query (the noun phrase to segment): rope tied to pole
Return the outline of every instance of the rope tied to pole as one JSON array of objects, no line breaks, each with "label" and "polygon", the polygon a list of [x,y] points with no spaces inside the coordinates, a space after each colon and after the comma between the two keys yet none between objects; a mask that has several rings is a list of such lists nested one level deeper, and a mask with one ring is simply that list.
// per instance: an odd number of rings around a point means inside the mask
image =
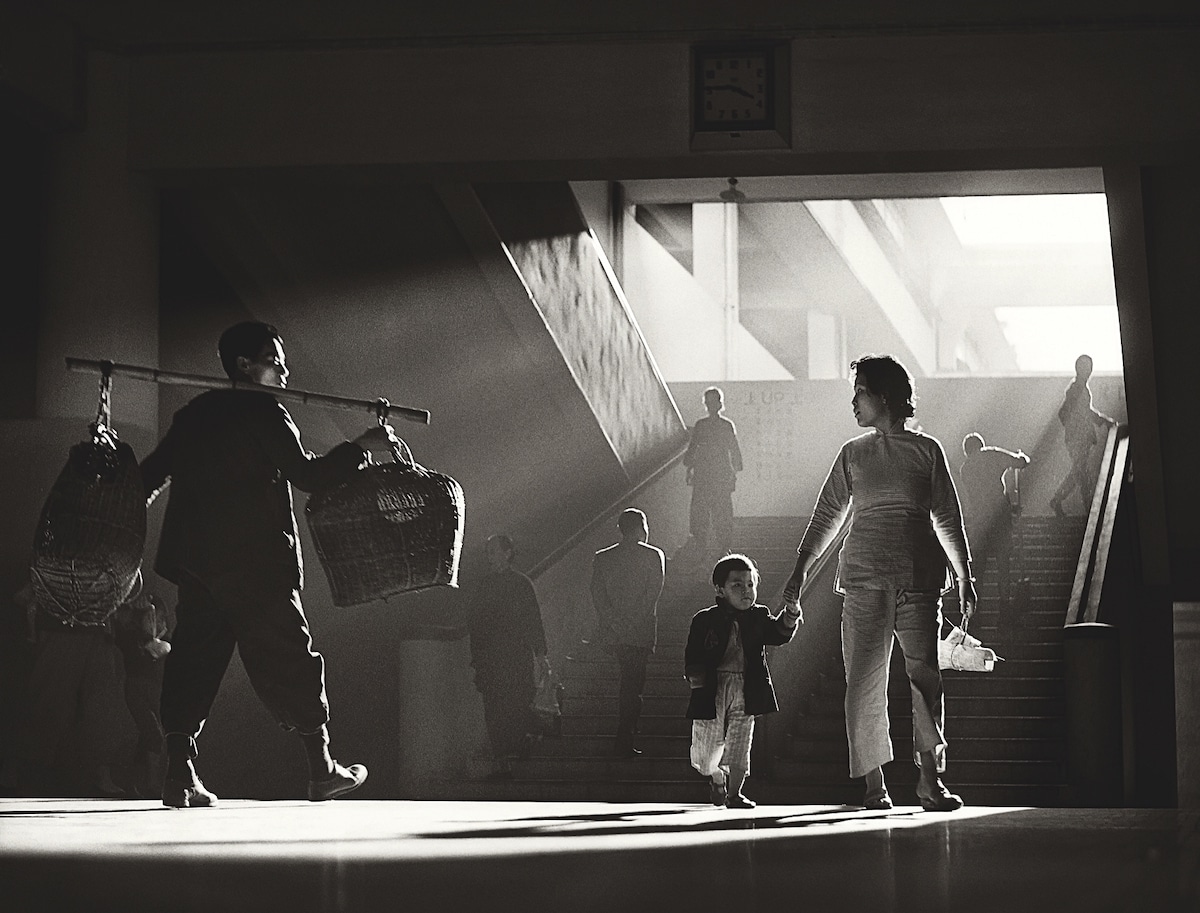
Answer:
[{"label": "rope tied to pole", "polygon": [[93,433],[101,435],[111,433],[111,399],[113,362],[106,360],[100,363],[101,376],[99,384],[99,399]]}]

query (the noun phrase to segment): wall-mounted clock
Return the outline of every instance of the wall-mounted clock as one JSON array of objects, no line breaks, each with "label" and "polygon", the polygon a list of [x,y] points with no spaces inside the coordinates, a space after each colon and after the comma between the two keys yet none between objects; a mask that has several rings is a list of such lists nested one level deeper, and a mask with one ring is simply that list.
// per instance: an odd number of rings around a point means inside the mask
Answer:
[{"label": "wall-mounted clock", "polygon": [[746,43],[733,45],[699,44],[692,47],[692,148],[776,148],[790,145],[787,44]]},{"label": "wall-mounted clock", "polygon": [[767,49],[709,49],[697,48],[696,53],[694,127],[696,131],[727,131],[743,129],[762,129],[774,126],[775,76],[772,57]]}]

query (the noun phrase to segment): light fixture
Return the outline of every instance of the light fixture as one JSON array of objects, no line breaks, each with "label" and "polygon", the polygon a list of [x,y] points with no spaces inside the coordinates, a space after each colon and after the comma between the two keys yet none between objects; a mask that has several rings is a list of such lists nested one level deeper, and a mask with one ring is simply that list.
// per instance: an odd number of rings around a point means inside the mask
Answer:
[{"label": "light fixture", "polygon": [[745,194],[737,189],[738,180],[731,176],[728,180],[728,188],[719,194],[721,200],[728,203],[744,203],[747,199]]}]

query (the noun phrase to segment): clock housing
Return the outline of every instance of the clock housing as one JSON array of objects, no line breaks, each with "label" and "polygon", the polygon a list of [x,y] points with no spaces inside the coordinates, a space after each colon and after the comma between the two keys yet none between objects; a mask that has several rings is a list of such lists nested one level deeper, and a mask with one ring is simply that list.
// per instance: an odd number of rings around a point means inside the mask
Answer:
[{"label": "clock housing", "polygon": [[691,146],[694,150],[791,148],[789,50],[788,43],[740,42],[736,43],[704,43],[693,45],[691,60]]}]

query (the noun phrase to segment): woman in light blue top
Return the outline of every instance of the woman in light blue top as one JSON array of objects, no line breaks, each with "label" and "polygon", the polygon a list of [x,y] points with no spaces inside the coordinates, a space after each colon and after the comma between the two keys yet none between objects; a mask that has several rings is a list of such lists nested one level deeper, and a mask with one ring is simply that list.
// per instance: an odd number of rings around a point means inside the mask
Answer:
[{"label": "woman in light blue top", "polygon": [[945,770],[944,697],[937,657],[941,594],[953,585],[948,572],[953,571],[963,618],[970,618],[977,602],[960,504],[941,444],[931,436],[905,426],[914,413],[912,377],[892,356],[868,356],[851,363],[854,374],[853,411],[858,425],[871,430],[844,443],[823,486],[800,545],[795,570],[784,588],[785,603],[796,603],[812,563],[832,541],[848,516],[851,527],[840,553],[836,589],[843,594],[842,639],[847,685],[845,702],[851,778],[866,777],[865,808],[891,809],[882,766],[894,758],[888,730],[887,692],[888,670],[894,640],[900,643],[913,696],[914,753],[920,772],[916,795],[925,810],[950,811],[962,807],[962,799],[948,791],[938,776]]}]

